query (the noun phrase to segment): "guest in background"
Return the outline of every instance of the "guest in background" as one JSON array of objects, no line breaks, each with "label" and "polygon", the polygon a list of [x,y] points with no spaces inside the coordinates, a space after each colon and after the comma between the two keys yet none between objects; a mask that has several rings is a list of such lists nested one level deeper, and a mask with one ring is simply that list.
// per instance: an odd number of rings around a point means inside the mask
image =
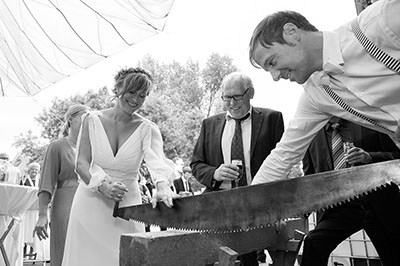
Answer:
[{"label": "guest in background", "polygon": [[[282,136],[284,129],[282,113],[271,109],[254,107],[249,102],[254,97],[255,91],[251,78],[240,72],[234,72],[225,77],[222,83],[222,100],[227,111],[207,118],[203,120],[200,134],[194,149],[191,165],[194,177],[201,183],[206,186],[206,192],[231,189],[237,186],[245,186],[249,185],[264,160],[275,147]],[[258,261],[265,262],[266,256],[261,249],[258,254],[254,252],[240,256],[241,265],[258,265]],[[243,165],[241,170],[233,161],[238,159]]]},{"label": "guest in background", "polygon": [[[145,177],[142,176],[141,171],[139,171],[138,178],[140,192],[141,196],[141,200],[142,204],[146,204],[151,203],[152,195],[150,192],[149,188],[146,185],[147,181]],[[150,225],[148,224],[145,225],[145,230],[146,232],[150,232]]]},{"label": "guest in background", "polygon": [[[341,242],[359,230],[364,229],[370,238],[378,253],[383,265],[388,266],[400,265],[400,234],[398,230],[398,225],[400,218],[400,193],[397,184],[390,184],[383,188],[329,209],[318,215],[318,222],[314,230],[310,231],[305,239],[301,266],[320,266],[327,265],[330,254]],[[363,165],[392,160],[400,158],[400,151],[390,137],[385,134],[363,127],[334,116],[317,134],[311,143],[303,160],[305,174],[312,174],[349,167],[353,165]],[[345,153],[342,142],[351,142],[355,146]]]},{"label": "guest in background", "polygon": [[[24,227],[23,225],[24,231],[24,255],[22,256],[32,259],[36,259],[37,253],[37,244],[32,233],[34,227],[38,218],[38,213],[39,213],[37,209],[29,209],[25,212],[23,221]],[[28,166],[27,174],[23,176],[22,181],[21,179],[20,185],[34,187],[38,187],[38,183],[40,179],[40,174],[39,176],[40,169],[40,165],[35,162],[31,162]],[[28,253],[28,246],[30,251]]]},{"label": "guest in background", "polygon": [[149,171],[145,162],[143,161],[139,169],[139,174],[146,180],[146,184],[145,184],[148,189],[151,196],[152,198],[153,194],[153,191],[155,188],[154,184],[153,184],[151,176]]},{"label": "guest in background", "polygon": [[[153,196],[153,195],[156,191],[156,187],[155,187],[151,177],[151,175],[144,160],[143,160],[141,165],[139,169],[139,175],[144,178],[146,179],[146,184],[145,184],[150,194],[150,200]],[[146,232],[150,232],[151,230],[149,229],[152,227],[148,224],[145,225],[145,230]],[[160,231],[166,231],[168,227],[164,227],[160,226]],[[171,187],[172,191],[174,189],[172,185]],[[144,199],[145,198],[142,198],[142,204]]]},{"label": "guest in background", "polygon": [[28,165],[28,167],[27,174],[23,176],[21,181],[20,184],[21,185],[27,186],[38,187],[38,183],[40,178],[39,171],[40,173],[40,164],[35,162],[33,162]]},{"label": "guest in background", "polygon": [[[64,124],[59,135],[59,139],[52,141],[49,145],[46,152],[41,179],[39,185],[39,190],[38,194],[39,200],[39,217],[36,223],[35,232],[40,240],[49,238],[49,233],[47,229],[49,224],[51,229],[50,246],[50,257],[52,266],[61,265],[64,248],[66,234],[71,206],[74,195],[78,186],[77,176],[74,170],[77,137],[79,132],[81,121],[81,116],[90,110],[85,105],[72,105],[66,112],[64,116]],[[49,203],[51,202],[50,224],[48,215]]]},{"label": "guest in background", "polygon": [[189,180],[192,175],[192,172],[190,166],[184,166],[182,170],[183,170],[183,173],[180,178],[174,180],[173,182],[175,190],[175,192],[179,195],[184,196],[188,196],[193,195],[193,191],[190,184]]},{"label": "guest in background", "polygon": [[7,153],[0,153],[0,182],[3,182],[11,184],[19,184],[19,183],[21,179],[21,173],[18,167],[13,166],[9,161],[9,157]]}]

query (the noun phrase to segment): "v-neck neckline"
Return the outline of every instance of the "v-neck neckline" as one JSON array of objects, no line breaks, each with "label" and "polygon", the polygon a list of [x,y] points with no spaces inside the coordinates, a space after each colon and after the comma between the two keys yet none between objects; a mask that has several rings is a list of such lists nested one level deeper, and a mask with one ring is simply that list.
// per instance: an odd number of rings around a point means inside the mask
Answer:
[{"label": "v-neck neckline", "polygon": [[139,127],[143,124],[143,121],[140,122],[140,124],[131,134],[121,146],[117,150],[115,154],[112,148],[111,143],[106,131],[102,122],[99,116],[100,115],[96,115],[97,118],[99,123],[100,123],[102,130],[107,140],[108,146],[111,153],[113,157],[113,159],[115,159],[123,148],[125,147],[127,142],[129,142],[132,137],[133,139],[134,134],[138,131]]}]

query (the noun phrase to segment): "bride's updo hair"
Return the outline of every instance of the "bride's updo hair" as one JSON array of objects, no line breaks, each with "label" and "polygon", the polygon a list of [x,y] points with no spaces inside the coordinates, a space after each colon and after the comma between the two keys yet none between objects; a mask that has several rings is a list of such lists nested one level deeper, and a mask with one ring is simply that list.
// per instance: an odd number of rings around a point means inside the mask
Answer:
[{"label": "bride's updo hair", "polygon": [[113,94],[114,92],[116,98],[120,98],[126,93],[132,90],[139,91],[143,90],[149,93],[151,87],[153,82],[153,78],[148,72],[143,69],[138,67],[139,68],[129,68],[121,69],[114,78],[115,84],[113,90]]}]

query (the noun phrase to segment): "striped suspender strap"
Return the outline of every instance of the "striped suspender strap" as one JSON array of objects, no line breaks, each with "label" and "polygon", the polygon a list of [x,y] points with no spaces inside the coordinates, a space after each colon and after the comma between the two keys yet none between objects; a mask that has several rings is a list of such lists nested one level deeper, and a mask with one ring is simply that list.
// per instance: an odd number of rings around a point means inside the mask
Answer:
[{"label": "striped suspender strap", "polygon": [[[357,21],[357,19],[352,21],[351,26],[353,33],[357,39],[364,48],[370,55],[390,69],[400,74],[400,61],[392,57],[383,51],[368,39],[361,30]],[[374,125],[393,133],[392,131],[376,122],[376,121],[362,114],[355,110],[351,107],[327,85],[322,85],[324,89],[328,94],[337,104],[350,113],[357,116],[362,119]]]},{"label": "striped suspender strap", "polygon": [[340,106],[348,112],[372,124],[390,132],[394,133],[393,131],[384,126],[379,124],[379,123],[372,119],[362,114],[355,110],[351,107],[339,96],[327,85],[322,85],[322,86],[329,96]]},{"label": "striped suspender strap", "polygon": [[367,38],[361,30],[357,21],[357,19],[354,19],[351,24],[351,26],[353,33],[359,42],[370,55],[383,64],[388,68],[398,73],[400,73],[400,62],[399,60],[392,57],[378,47]]}]

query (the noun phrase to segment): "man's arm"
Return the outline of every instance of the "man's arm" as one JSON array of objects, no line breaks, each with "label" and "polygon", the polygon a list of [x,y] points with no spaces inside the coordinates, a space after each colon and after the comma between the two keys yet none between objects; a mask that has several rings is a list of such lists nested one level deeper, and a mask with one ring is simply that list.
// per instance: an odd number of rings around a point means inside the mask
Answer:
[{"label": "man's arm", "polygon": [[305,153],[311,142],[320,129],[325,125],[331,116],[323,112],[318,109],[306,93],[303,93],[300,99],[299,104],[294,117],[290,122],[288,127],[284,133],[281,141],[277,145],[277,146],[265,160],[252,181],[252,185],[285,179],[294,164],[298,163],[303,158]]},{"label": "man's arm", "polygon": [[212,191],[215,183],[213,179],[214,173],[217,168],[208,164],[208,161],[206,157],[206,138],[205,140],[206,134],[206,129],[205,120],[203,120],[199,137],[194,148],[192,159],[190,166],[191,167],[193,176],[202,184]]},{"label": "man's arm", "polygon": [[372,162],[370,163],[375,163],[392,160],[399,159],[400,159],[400,150],[388,135],[381,133],[377,133],[378,135],[379,146],[381,150],[382,151],[373,151],[369,152],[370,158],[371,156]]}]

